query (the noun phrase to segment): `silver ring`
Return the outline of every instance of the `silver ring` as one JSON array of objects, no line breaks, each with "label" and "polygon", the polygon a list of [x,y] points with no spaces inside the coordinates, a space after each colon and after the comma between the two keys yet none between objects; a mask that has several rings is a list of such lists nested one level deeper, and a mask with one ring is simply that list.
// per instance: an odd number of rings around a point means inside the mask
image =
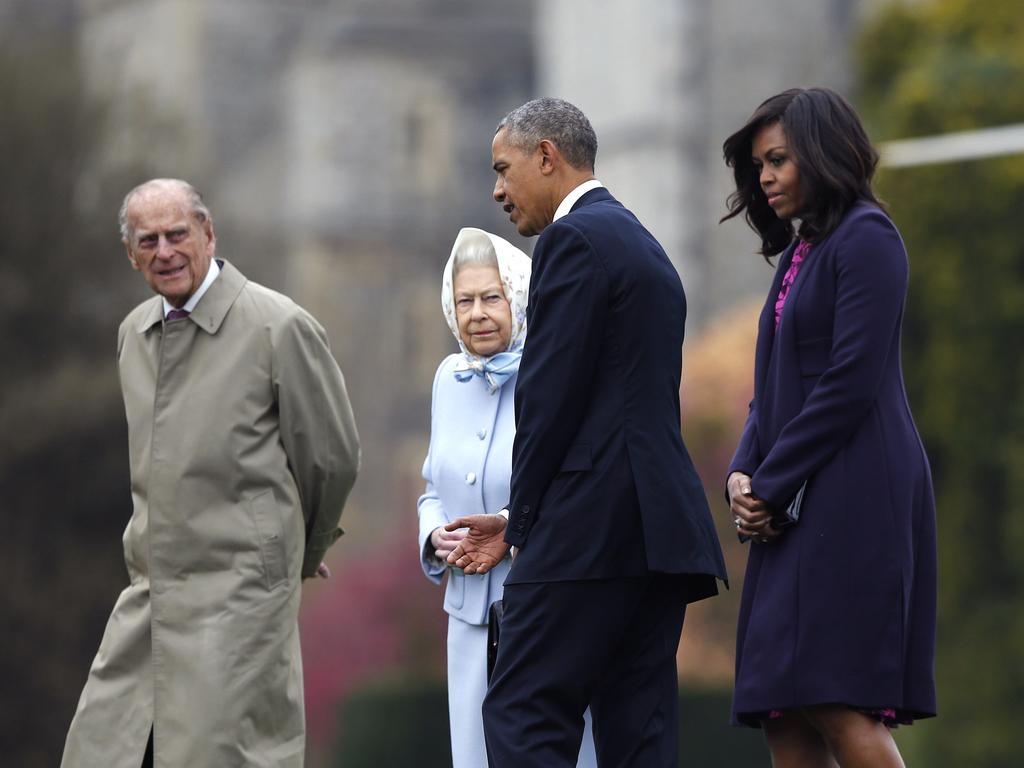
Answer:
[{"label": "silver ring", "polygon": [[737,528],[741,528],[742,524],[742,521],[740,517],[735,517],[734,519],[734,523],[736,527]]}]

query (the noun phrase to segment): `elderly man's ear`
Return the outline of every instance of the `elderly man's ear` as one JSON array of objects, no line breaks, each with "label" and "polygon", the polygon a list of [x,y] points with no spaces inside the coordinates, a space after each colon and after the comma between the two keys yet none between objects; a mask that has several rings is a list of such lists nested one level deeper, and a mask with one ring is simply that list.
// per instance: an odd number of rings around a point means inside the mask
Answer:
[{"label": "elderly man's ear", "polygon": [[211,258],[215,252],[216,242],[216,238],[211,218],[206,218],[202,223],[202,227],[205,234],[208,239],[208,246],[210,250]]},{"label": "elderly man's ear", "polygon": [[128,242],[124,241],[127,256],[133,268],[138,271],[140,268],[139,264],[136,258],[133,253],[131,248]]}]

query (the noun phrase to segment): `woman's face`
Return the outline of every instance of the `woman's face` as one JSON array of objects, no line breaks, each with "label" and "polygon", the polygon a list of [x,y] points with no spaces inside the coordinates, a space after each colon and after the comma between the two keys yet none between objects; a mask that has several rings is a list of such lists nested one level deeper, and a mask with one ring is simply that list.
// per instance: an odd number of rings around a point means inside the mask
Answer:
[{"label": "woman's face", "polygon": [[790,219],[800,215],[805,203],[800,183],[800,174],[794,155],[790,150],[784,129],[780,121],[763,127],[755,134],[752,144],[752,161],[755,168],[759,173],[759,182],[762,190],[766,195],[768,204],[780,219]]},{"label": "woman's face", "polygon": [[507,350],[511,339],[512,320],[510,304],[506,298],[498,269],[494,266],[476,265],[466,265],[458,272],[453,285],[455,312],[460,336],[466,348],[471,354],[481,357],[488,357]]}]

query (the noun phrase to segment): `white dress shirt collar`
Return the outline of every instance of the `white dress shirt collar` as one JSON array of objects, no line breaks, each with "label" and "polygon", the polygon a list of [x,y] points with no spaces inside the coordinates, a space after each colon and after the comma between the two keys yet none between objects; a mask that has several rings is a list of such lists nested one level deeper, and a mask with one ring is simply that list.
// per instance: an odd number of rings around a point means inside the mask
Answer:
[{"label": "white dress shirt collar", "polygon": [[[211,259],[210,265],[203,281],[198,289],[189,298],[182,309],[190,313],[194,310],[199,301],[215,280],[220,272],[220,267],[216,259]],[[170,311],[176,309],[167,301],[166,297],[162,297],[164,318],[166,318]]]},{"label": "white dress shirt collar", "polygon": [[590,191],[604,186],[598,179],[591,179],[579,185],[571,191],[562,201],[557,208],[552,221],[556,221],[569,213],[577,201],[585,194]]}]

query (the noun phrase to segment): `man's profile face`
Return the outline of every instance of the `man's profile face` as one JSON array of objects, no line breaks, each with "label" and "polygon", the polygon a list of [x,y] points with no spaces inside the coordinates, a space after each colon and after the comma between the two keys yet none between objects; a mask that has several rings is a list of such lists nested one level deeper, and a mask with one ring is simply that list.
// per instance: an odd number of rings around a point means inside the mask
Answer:
[{"label": "man's profile face", "polygon": [[204,279],[215,251],[215,238],[211,221],[207,220],[200,222],[190,207],[184,192],[177,189],[157,188],[141,191],[130,201],[128,212],[130,239],[126,244],[129,258],[134,268],[142,273],[146,281],[154,291],[164,297],[173,306],[180,308],[199,287]]},{"label": "man's profile face", "polygon": [[544,158],[539,147],[532,152],[524,151],[508,141],[507,130],[503,128],[497,132],[492,142],[492,161],[497,178],[493,193],[494,200],[501,205],[521,236],[536,236],[552,221],[554,213],[548,191],[549,177],[541,173]]}]

